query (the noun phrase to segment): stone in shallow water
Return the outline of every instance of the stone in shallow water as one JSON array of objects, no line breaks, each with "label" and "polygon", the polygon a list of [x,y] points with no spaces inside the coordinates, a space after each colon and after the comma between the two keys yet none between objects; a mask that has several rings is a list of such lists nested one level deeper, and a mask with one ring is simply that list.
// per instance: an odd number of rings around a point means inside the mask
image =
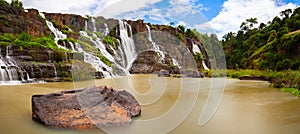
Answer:
[{"label": "stone in shallow water", "polygon": [[116,91],[111,88],[103,87],[92,87],[84,89],[77,90],[63,91],[58,93],[54,93],[46,95],[32,95],[32,119],[52,128],[61,128],[82,129],[100,127],[106,127],[125,126],[131,124],[131,117],[140,115],[141,111],[141,107],[133,96],[125,90],[121,91]]}]

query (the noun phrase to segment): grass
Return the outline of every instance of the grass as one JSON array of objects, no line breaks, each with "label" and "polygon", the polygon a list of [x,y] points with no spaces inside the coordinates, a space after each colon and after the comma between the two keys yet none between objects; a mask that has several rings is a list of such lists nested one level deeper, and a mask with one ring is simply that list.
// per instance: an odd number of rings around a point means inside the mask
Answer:
[{"label": "grass", "polygon": [[[253,70],[226,70],[226,76],[230,78],[238,78],[242,76],[253,76],[262,77],[266,80],[271,82],[270,86],[272,87],[279,88],[283,91],[289,92],[296,96],[300,97],[300,71],[293,70],[277,71],[271,71]],[[220,77],[225,75],[225,70],[218,70],[210,71],[212,70],[208,71],[205,71],[204,74],[208,77]]]},{"label": "grass", "polygon": [[300,97],[300,90],[295,88],[287,88],[285,87],[280,89],[281,91],[288,92],[298,97]]},{"label": "grass", "polygon": [[19,47],[20,49],[27,48],[37,47],[38,48],[48,48],[54,50],[61,50],[55,43],[53,38],[49,36],[49,37],[44,36],[40,37],[34,37],[28,34],[29,33],[13,34],[5,33],[1,33],[0,36],[0,46],[6,46],[11,44],[16,47]]},{"label": "grass", "polygon": [[234,78],[238,78],[242,76],[256,76],[263,77],[265,80],[270,81],[272,87],[279,88],[283,91],[289,92],[296,96],[300,97],[300,71],[292,70],[278,71],[270,71],[252,70],[227,70],[226,73],[227,73],[227,77]]}]

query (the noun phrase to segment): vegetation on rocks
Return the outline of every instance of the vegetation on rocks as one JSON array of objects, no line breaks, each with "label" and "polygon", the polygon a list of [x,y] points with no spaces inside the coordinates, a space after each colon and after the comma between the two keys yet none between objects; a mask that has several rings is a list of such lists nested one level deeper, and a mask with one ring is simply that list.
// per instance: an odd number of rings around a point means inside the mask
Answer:
[{"label": "vegetation on rocks", "polygon": [[49,37],[41,36],[43,37],[33,37],[27,33],[17,34],[4,33],[0,33],[0,46],[6,46],[10,45],[18,47],[21,49],[26,48],[36,47],[39,48],[47,48],[55,50],[60,50],[55,43],[53,38],[51,36]]}]

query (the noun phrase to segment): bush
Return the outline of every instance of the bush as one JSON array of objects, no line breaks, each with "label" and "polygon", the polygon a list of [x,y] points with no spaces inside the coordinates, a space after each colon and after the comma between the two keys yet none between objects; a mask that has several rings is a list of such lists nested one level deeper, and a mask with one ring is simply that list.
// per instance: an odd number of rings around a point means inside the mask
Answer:
[{"label": "bush", "polygon": [[10,6],[15,7],[21,9],[23,9],[23,3],[21,1],[17,0],[11,0]]},{"label": "bush", "polygon": [[178,33],[176,35],[177,39],[180,39],[178,40],[183,41],[183,37],[182,34]]},{"label": "bush", "polygon": [[292,93],[294,95],[298,97],[300,97],[300,90],[295,88],[281,88],[281,91]]},{"label": "bush", "polygon": [[103,39],[103,43],[113,45],[113,41],[112,37],[108,35],[109,36],[104,37]]},{"label": "bush", "polygon": [[100,61],[102,61],[107,65],[110,67],[112,67],[112,62],[108,60],[110,59],[108,59],[100,53],[98,53],[97,56],[98,57],[102,60]]},{"label": "bush", "polygon": [[0,0],[0,5],[9,5],[9,3],[8,3],[4,0]]}]

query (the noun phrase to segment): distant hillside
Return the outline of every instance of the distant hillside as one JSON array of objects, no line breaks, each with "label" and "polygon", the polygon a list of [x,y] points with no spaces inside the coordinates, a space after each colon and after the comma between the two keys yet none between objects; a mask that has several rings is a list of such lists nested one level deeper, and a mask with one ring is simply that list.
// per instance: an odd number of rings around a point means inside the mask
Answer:
[{"label": "distant hillside", "polygon": [[259,24],[258,23],[256,18],[251,18],[242,23],[240,29],[237,33],[230,32],[224,36],[222,41],[226,56],[227,67],[231,69],[236,69],[240,68],[245,69],[275,70],[279,71],[291,69],[294,70],[299,70],[300,68],[300,7],[293,10],[289,9],[280,12],[281,17],[276,17],[270,22],[268,24],[260,23],[258,28],[253,28],[255,24]]}]

